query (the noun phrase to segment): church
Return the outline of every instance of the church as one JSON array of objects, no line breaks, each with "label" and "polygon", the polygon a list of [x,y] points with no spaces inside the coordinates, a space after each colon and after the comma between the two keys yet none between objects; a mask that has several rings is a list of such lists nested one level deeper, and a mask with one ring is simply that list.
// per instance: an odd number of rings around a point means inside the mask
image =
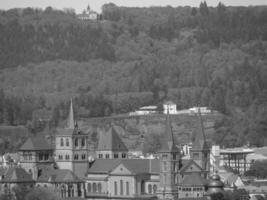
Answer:
[{"label": "church", "polygon": [[[29,138],[21,147],[19,151],[21,158],[20,167],[25,173],[30,175],[30,183],[38,187],[48,187],[57,193],[59,197],[63,198],[74,197],[79,197],[87,199],[165,199],[173,200],[178,199],[206,198],[209,181],[209,159],[210,151],[206,141],[201,115],[199,117],[197,129],[194,135],[194,139],[192,148],[190,152],[190,159],[183,160],[180,150],[175,142],[171,124],[171,118],[169,114],[166,115],[166,121],[165,136],[161,148],[157,153],[157,159],[128,159],[128,149],[112,126],[106,126],[105,131],[99,133],[99,141],[94,153],[96,158],[92,161],[89,160],[89,140],[88,135],[80,130],[74,118],[72,102],[71,100],[69,116],[68,126],[64,128],[57,128],[55,136],[55,144],[53,148],[45,139],[39,138]],[[5,174],[2,175],[1,185],[7,185],[9,181],[5,182]]]}]

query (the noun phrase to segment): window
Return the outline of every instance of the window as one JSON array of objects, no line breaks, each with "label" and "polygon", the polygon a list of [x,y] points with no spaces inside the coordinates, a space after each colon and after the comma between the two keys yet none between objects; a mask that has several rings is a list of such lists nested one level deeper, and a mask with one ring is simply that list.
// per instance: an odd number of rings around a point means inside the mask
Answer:
[{"label": "window", "polygon": [[152,185],[150,183],[148,186],[148,193],[151,194],[152,194]]},{"label": "window", "polygon": [[66,142],[66,146],[69,146],[69,139],[67,137]]},{"label": "window", "polygon": [[165,160],[163,163],[163,170],[166,171],[167,169],[167,162]]},{"label": "window", "polygon": [[108,159],[109,158],[109,154],[106,154],[105,157],[106,158]]},{"label": "window", "polygon": [[123,193],[123,180],[120,180],[120,195],[123,195],[124,191]]},{"label": "window", "polygon": [[62,137],[60,140],[60,146],[64,146],[64,142]]},{"label": "window", "polygon": [[91,192],[92,188],[91,183],[88,183],[87,186],[87,191],[90,192]]},{"label": "window", "polygon": [[46,153],[44,155],[44,160],[48,160],[49,159],[49,155],[50,154]]},{"label": "window", "polygon": [[155,183],[153,186],[153,193],[156,194],[157,190],[157,185]]},{"label": "window", "polygon": [[126,153],[122,153],[122,158],[126,158]]},{"label": "window", "polygon": [[118,154],[116,152],[114,155],[114,158],[118,158]]},{"label": "window", "polygon": [[173,160],[176,160],[176,154],[173,155]]},{"label": "window", "polygon": [[74,155],[74,160],[78,160],[79,159],[79,155],[77,154]]},{"label": "window", "polygon": [[102,188],[101,183],[98,183],[97,187],[98,191],[98,193],[101,193],[102,192]]},{"label": "window", "polygon": [[93,192],[95,193],[97,191],[97,187],[96,183],[93,183]]},{"label": "window", "polygon": [[85,140],[86,139],[82,138],[81,145],[83,148],[85,145]]},{"label": "window", "polygon": [[169,155],[165,154],[161,156],[163,157],[161,158],[167,159],[169,157],[167,156]]},{"label": "window", "polygon": [[129,182],[126,182],[126,195],[129,195]]},{"label": "window", "polygon": [[61,160],[63,159],[63,156],[62,155],[58,155],[58,159]]},{"label": "window", "polygon": [[65,155],[65,159],[68,160],[69,160],[70,156],[69,158],[69,155]]},{"label": "window", "polygon": [[84,154],[82,154],[82,160],[85,160],[86,159],[86,155]]},{"label": "window", "polygon": [[43,153],[39,153],[39,160],[43,160]]},{"label": "window", "polygon": [[30,152],[29,156],[29,160],[32,160],[32,154]]},{"label": "window", "polygon": [[114,185],[114,194],[117,195],[118,194],[117,191],[117,182],[115,180]]},{"label": "window", "polygon": [[99,154],[98,156],[100,159],[103,158],[103,154]]},{"label": "window", "polygon": [[78,138],[75,139],[75,145],[74,143],[75,147],[78,147]]}]

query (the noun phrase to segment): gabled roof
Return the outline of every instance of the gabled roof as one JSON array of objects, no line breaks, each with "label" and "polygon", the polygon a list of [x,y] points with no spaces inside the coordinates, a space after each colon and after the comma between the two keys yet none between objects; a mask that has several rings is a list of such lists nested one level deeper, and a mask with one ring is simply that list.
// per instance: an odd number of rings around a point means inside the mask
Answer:
[{"label": "gabled roof", "polygon": [[104,131],[100,133],[99,142],[98,141],[98,146],[97,150],[100,151],[106,150],[117,151],[128,151],[127,147],[125,145],[121,139],[118,135],[114,127],[113,126],[109,128],[108,131]]},{"label": "gabled roof", "polygon": [[38,182],[60,182],[64,183],[73,182],[82,182],[72,171],[65,169],[55,169],[57,170],[52,170],[46,171],[38,178]]},{"label": "gabled roof", "polygon": [[129,170],[133,173],[136,174],[141,174],[146,173],[157,174],[160,172],[159,163],[160,161],[157,159],[108,159],[98,159],[100,160],[96,160],[88,171],[88,173],[92,174],[101,173],[105,173],[107,174],[111,172],[118,166],[122,164]]},{"label": "gabled roof", "polygon": [[206,183],[208,183],[206,179],[205,179],[197,173],[192,173],[186,176],[185,177],[179,185],[182,186],[204,186],[208,184]]},{"label": "gabled roof", "polygon": [[162,143],[161,150],[158,152],[180,152],[180,151],[176,146],[174,142],[174,138],[172,129],[171,124],[171,122],[169,113],[168,111],[166,118],[166,126],[165,133],[166,137],[163,137],[163,141]]},{"label": "gabled roof", "polygon": [[11,167],[13,168],[9,168],[6,172],[3,179],[2,178],[1,182],[18,183],[29,182],[34,182],[34,180],[33,180],[31,175],[26,172],[23,168],[17,167]]},{"label": "gabled roof", "polygon": [[52,146],[47,142],[45,138],[39,137],[32,137],[28,138],[25,142],[20,148],[21,151],[29,151],[46,150],[53,150]]},{"label": "gabled roof", "polygon": [[186,170],[187,169],[191,166],[194,165],[198,167],[201,172],[202,170],[202,169],[192,158],[191,160],[187,160],[187,161],[182,163],[183,165],[181,169],[180,168],[180,173],[184,173]]},{"label": "gabled roof", "polygon": [[203,123],[202,118],[200,113],[198,113],[198,122],[197,127],[193,134],[194,136],[193,141],[192,150],[209,150],[208,146],[206,142],[206,139],[204,131]]}]

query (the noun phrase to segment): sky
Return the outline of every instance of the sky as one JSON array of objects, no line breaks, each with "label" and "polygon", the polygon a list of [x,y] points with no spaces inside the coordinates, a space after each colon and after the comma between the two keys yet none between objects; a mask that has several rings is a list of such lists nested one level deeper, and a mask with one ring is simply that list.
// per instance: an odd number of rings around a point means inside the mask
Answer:
[{"label": "sky", "polygon": [[[191,6],[198,7],[201,1],[202,0],[0,0],[0,9],[21,8],[28,7],[41,8],[45,9],[48,5],[58,9],[69,8],[74,8],[77,13],[81,13],[89,4],[91,9],[100,12],[101,10],[101,6],[106,3],[112,2],[116,4],[117,6],[138,7],[161,6],[165,6],[169,5],[174,7],[181,6]],[[267,0],[206,0],[208,6],[217,6],[220,1],[227,6],[239,6],[262,5],[267,5]]]}]

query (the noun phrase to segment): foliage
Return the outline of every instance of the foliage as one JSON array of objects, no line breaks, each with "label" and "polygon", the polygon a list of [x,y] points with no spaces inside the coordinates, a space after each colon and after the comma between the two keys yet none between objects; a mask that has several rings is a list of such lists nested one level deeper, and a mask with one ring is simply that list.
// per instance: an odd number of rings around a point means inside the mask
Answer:
[{"label": "foliage", "polygon": [[58,199],[55,194],[51,190],[44,188],[34,188],[33,190],[28,193],[25,199],[26,200],[56,200]]},{"label": "foliage", "polygon": [[261,161],[256,161],[251,165],[250,169],[246,172],[245,171],[245,175],[249,176],[253,176],[261,179],[265,179],[267,176],[267,166],[266,168],[267,161],[265,160]]},{"label": "foliage", "polygon": [[39,127],[38,118],[35,113],[39,110],[45,110],[51,113],[51,126],[58,126],[67,116],[70,97],[74,98],[76,112],[82,117],[98,117],[129,112],[146,105],[158,105],[167,100],[171,99],[176,103],[179,110],[195,106],[205,106],[225,114],[225,118],[215,124],[216,133],[214,139],[217,143],[226,146],[239,146],[247,144],[255,146],[264,146],[266,141],[267,95],[267,51],[267,8],[262,6],[256,7],[228,7],[220,2],[216,8],[209,7],[206,2],[202,2],[198,8],[182,7],[173,8],[169,7],[133,8],[120,7],[110,3],[102,6],[104,21],[83,23],[78,20],[72,10],[61,11],[48,7],[44,10],[28,8],[0,11],[0,61],[0,80],[1,84],[0,97],[0,124],[15,125],[28,125],[32,132],[43,131],[44,127]]}]

